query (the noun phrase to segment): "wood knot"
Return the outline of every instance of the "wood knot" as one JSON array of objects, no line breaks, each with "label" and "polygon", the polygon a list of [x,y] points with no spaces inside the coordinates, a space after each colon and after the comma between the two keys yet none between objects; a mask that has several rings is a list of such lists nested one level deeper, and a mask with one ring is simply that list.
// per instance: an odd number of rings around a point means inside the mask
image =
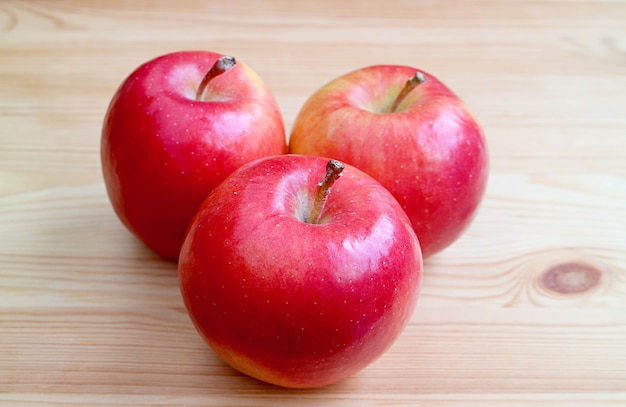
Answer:
[{"label": "wood knot", "polygon": [[569,262],[556,265],[547,270],[543,275],[542,280],[542,285],[549,290],[562,294],[577,294],[582,293],[591,289],[599,283],[601,276],[601,271],[589,265],[583,263]]}]

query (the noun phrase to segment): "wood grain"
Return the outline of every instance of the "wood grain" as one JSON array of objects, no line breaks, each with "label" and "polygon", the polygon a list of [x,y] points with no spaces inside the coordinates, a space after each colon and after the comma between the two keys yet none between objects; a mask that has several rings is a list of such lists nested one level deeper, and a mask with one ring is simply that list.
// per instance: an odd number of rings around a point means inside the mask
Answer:
[{"label": "wood grain", "polygon": [[[399,0],[379,1],[165,1],[4,1],[0,5],[0,405],[188,406],[365,405],[444,407],[475,406],[626,406],[626,24],[626,2],[568,0],[439,2]],[[102,118],[114,90],[132,69],[154,56],[181,49],[208,49],[231,54],[254,68],[276,94],[288,131],[302,103],[319,85],[350,70],[377,63],[407,64],[435,73],[465,100],[485,129],[491,153],[491,174],[486,198],[471,228],[453,246],[427,261],[422,296],[409,326],[388,353],[354,377],[324,389],[292,391],[269,386],[238,374],[220,362],[198,336],[184,311],[177,284],[176,265],[163,261],[139,244],[120,224],[109,205],[100,172],[99,140]]]}]

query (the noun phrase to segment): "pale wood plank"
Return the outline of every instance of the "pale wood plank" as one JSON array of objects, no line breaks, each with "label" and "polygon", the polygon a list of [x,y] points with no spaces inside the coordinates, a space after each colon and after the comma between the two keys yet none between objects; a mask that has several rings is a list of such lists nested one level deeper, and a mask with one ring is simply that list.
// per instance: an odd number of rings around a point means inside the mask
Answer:
[{"label": "pale wood plank", "polygon": [[[378,405],[444,407],[475,406],[623,406],[626,402],[626,117],[626,5],[623,1],[547,0],[525,1],[417,2],[398,0],[383,2],[332,1],[294,2],[284,0],[207,2],[202,0],[73,2],[7,0],[0,6],[0,404],[22,406],[65,405],[220,405],[224,406],[289,405]],[[242,376],[222,364],[202,342],[185,313],[177,286],[176,267],[144,249],[120,224],[109,205],[100,174],[99,139],[102,118],[116,86],[139,63],[168,51],[205,48],[232,54],[253,67],[274,91],[289,129],[304,99],[321,84],[347,71],[375,63],[412,64],[434,73],[461,95],[484,125],[491,152],[492,175],[481,211],[464,237],[444,252],[427,261],[421,300],[408,328],[388,352],[358,375],[329,388],[294,392],[269,386]],[[553,267],[576,264],[561,275]]]}]

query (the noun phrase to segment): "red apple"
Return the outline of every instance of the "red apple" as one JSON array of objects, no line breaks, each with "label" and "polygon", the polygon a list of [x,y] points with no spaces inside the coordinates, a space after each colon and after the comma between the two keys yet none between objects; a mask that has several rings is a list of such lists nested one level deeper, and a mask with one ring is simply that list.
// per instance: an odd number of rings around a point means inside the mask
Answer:
[{"label": "red apple", "polygon": [[424,257],[430,256],[453,243],[469,225],[476,212],[485,190],[488,173],[488,153],[482,130],[463,102],[449,89],[434,76],[409,66],[370,66],[349,73],[326,84],[309,98],[296,118],[290,138],[290,153],[331,157],[355,166],[374,177],[394,195],[408,215],[420,241]]},{"label": "red apple", "polygon": [[198,207],[211,190],[241,165],[261,157],[286,153],[286,140],[282,118],[275,99],[259,77],[243,63],[235,63],[234,58],[210,52],[178,52],[159,57],[140,66],[125,80],[114,95],[105,117],[101,141],[101,157],[104,177],[109,197],[115,211],[125,226],[150,248],[165,258],[177,260],[187,227]]},{"label": "red apple", "polygon": [[421,280],[422,260],[418,241],[403,210],[389,192],[372,178],[352,166],[343,167],[340,163],[319,157],[284,155],[258,160],[242,167],[210,193],[192,222],[179,259],[179,276],[183,298],[191,319],[202,336],[222,359],[237,370],[264,381],[286,387],[317,387],[339,381],[362,369],[385,351],[400,333],[412,314]]}]

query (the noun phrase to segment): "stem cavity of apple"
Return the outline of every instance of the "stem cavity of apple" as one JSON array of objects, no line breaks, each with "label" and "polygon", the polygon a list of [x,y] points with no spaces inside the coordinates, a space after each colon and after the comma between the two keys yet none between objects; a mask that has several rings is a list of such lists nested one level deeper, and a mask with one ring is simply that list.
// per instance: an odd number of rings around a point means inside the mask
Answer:
[{"label": "stem cavity of apple", "polygon": [[307,223],[314,224],[319,224],[319,223],[323,209],[330,193],[331,188],[335,181],[342,175],[345,165],[337,160],[331,159],[326,166],[326,173],[322,181],[317,184],[316,194],[312,210],[306,220]]},{"label": "stem cavity of apple", "polygon": [[197,90],[196,95],[196,100],[200,101],[206,89],[209,82],[214,78],[233,68],[236,64],[235,58],[231,56],[223,56],[218,59],[207,73],[201,82]]},{"label": "stem cavity of apple", "polygon": [[414,76],[408,79],[404,86],[392,104],[388,112],[396,112],[399,105],[406,97],[410,92],[418,86],[427,81],[425,74],[419,71],[417,71]]}]

